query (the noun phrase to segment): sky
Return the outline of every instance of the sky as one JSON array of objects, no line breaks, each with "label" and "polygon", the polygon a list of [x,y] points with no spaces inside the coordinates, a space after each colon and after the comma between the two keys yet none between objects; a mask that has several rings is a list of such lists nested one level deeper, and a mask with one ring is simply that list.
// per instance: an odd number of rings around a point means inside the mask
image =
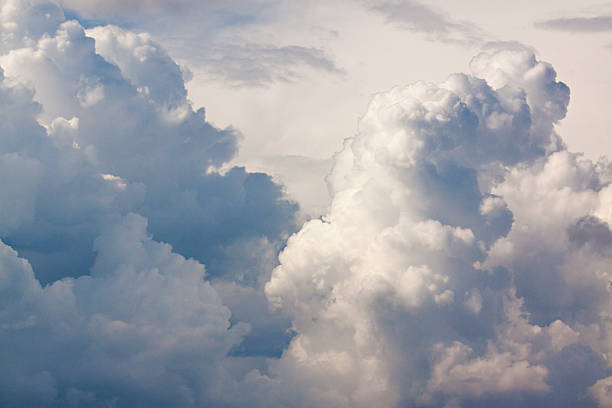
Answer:
[{"label": "sky", "polygon": [[612,92],[612,2],[526,1],[302,0],[121,0],[0,0],[0,405],[8,407],[375,407],[385,408],[612,407],[612,122],[608,97]]}]

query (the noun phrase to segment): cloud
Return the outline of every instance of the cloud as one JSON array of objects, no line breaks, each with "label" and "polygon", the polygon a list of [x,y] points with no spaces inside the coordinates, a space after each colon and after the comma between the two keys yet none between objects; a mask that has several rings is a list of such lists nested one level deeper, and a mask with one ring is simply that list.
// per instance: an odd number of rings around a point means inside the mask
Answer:
[{"label": "cloud", "polygon": [[[308,222],[294,235],[296,207],[269,175],[237,167],[218,172],[236,153],[239,135],[233,128],[219,129],[207,122],[204,109],[194,109],[187,97],[184,70],[148,35],[110,25],[86,29],[77,21],[65,21],[64,12],[54,3],[8,0],[2,3],[0,102],[0,179],[5,193],[0,198],[0,400],[2,406],[210,406],[237,407],[556,406],[609,406],[611,281],[612,167],[605,158],[596,163],[568,151],[554,127],[566,115],[570,88],[557,80],[554,68],[517,44],[492,44],[470,62],[472,74],[454,74],[438,84],[419,82],[375,95],[355,134],[346,140],[327,179],[333,199],[328,215]],[[277,63],[287,51],[254,47],[236,52],[247,60],[264,55],[275,75],[290,75]],[[315,49],[290,50],[297,65],[330,71]],[[323,170],[327,163],[302,163]]]},{"label": "cloud", "polygon": [[594,406],[600,388],[593,386],[609,373],[610,286],[608,238],[611,227],[606,208],[610,186],[610,167],[604,162],[594,163],[568,151],[552,126],[565,116],[570,93],[549,64],[537,60],[528,48],[498,44],[477,55],[471,62],[472,75],[454,74],[441,84],[417,83],[377,94],[360,122],[358,135],[347,139],[328,179],[333,196],[330,212],[323,219],[310,221],[289,240],[265,290],[270,302],[291,317],[296,334],[278,364],[278,377],[309,391],[309,405],[320,406]]},{"label": "cloud", "polygon": [[153,241],[146,231],[146,220],[140,216],[130,214],[109,221],[101,235],[95,240],[96,260],[90,275],[77,278],[67,278],[43,287],[35,277],[29,263],[4,244],[0,244],[1,269],[2,311],[2,349],[10,352],[3,356],[0,399],[4,406],[97,406],[143,404],[150,406],[191,405],[209,402],[219,381],[223,381],[223,359],[231,347],[239,344],[248,327],[240,324],[230,327],[230,310],[224,306],[213,288],[204,280],[205,268],[193,259],[188,260],[174,253],[169,245]]},{"label": "cloud", "polygon": [[427,5],[416,1],[408,0],[385,0],[383,1],[374,1],[367,3],[373,10],[385,16],[388,22],[396,24],[403,28],[416,32],[424,34],[434,40],[456,42],[473,42],[478,40],[480,30],[473,24],[468,22],[457,21]]},{"label": "cloud", "polygon": [[[312,71],[324,72],[338,75],[344,72],[336,66],[331,56],[321,48],[305,46],[295,44],[285,45],[256,43],[243,37],[229,39],[221,34],[229,29],[252,25],[257,22],[268,21],[277,11],[277,3],[268,1],[228,2],[210,1],[197,3],[187,0],[173,3],[152,1],[148,2],[96,2],[74,5],[76,10],[87,15],[116,15],[117,25],[130,27],[135,24],[159,32],[159,26],[170,25],[167,30],[173,34],[169,36],[180,38],[178,49],[189,48],[185,52],[191,61],[204,69],[210,81],[222,81],[231,86],[238,87],[262,87],[278,82],[294,82]],[[97,36],[99,52],[109,55],[109,47],[118,48],[109,44],[111,40],[107,34],[103,34],[101,28],[104,24],[98,22],[87,34]],[[138,41],[142,43],[152,42],[151,35],[143,33],[137,34],[123,30],[114,26],[114,36],[123,36],[121,42]],[[181,26],[176,26],[168,14],[185,21]],[[199,26],[199,31],[195,34],[186,22]],[[148,11],[150,16],[144,20],[138,13]],[[166,53],[162,49],[155,52]],[[84,19],[83,25],[90,22]],[[105,31],[109,32],[109,27],[105,27]]]},{"label": "cloud", "polygon": [[591,387],[590,391],[593,396],[598,403],[601,408],[607,408],[612,406],[612,376],[610,376],[600,380]]},{"label": "cloud", "polygon": [[[276,263],[276,254],[293,228],[296,206],[266,173],[250,173],[238,166],[221,175],[216,169],[229,161],[236,152],[238,135],[233,129],[218,129],[206,122],[204,109],[194,110],[186,95],[182,69],[147,35],[136,34],[111,26],[95,28],[89,36],[77,21],[63,21],[63,12],[54,3],[9,1],[2,3],[4,23],[1,83],[0,168],[5,193],[0,200],[0,237],[9,266],[2,270],[7,296],[1,312],[3,347],[15,357],[2,360],[2,386],[2,406],[36,405],[104,405],[131,406],[137,401],[164,405],[209,403],[217,398],[218,381],[234,381],[225,372],[226,355],[236,348],[253,358],[276,352],[290,336],[288,320],[266,309],[242,310],[236,320],[214,288],[203,278],[232,282],[238,294],[265,302],[262,287]],[[46,31],[30,29],[40,20],[47,22]],[[273,331],[276,343],[267,343],[266,332]],[[46,339],[46,350],[36,339]],[[240,300],[225,295],[236,304]]]},{"label": "cloud", "polygon": [[[597,321],[610,297],[605,283],[607,274],[600,271],[609,260],[610,252],[606,243],[611,220],[597,216],[603,198],[608,194],[609,187],[603,187],[601,183],[609,169],[599,169],[591,162],[569,152],[558,152],[526,169],[516,169],[508,174],[505,181],[494,188],[494,193],[504,197],[514,215],[514,226],[509,234],[495,243],[489,254],[488,265],[501,265],[512,268],[519,295],[524,298],[532,314],[532,319],[544,325],[556,319],[575,324],[582,322],[588,324]],[[593,273],[585,274],[576,269],[579,264],[591,266]],[[539,241],[535,251],[528,248]],[[553,240],[554,236],[564,237],[560,240]],[[541,273],[533,274],[534,267]],[[559,202],[552,208],[550,202]],[[566,202],[567,196],[572,197],[570,202]],[[524,230],[529,224],[530,233]]]},{"label": "cloud", "polygon": [[[37,213],[25,220],[21,227],[3,235],[7,243],[16,245],[32,263],[44,283],[69,274],[83,274],[93,261],[93,251],[87,250],[97,233],[101,213],[135,211],[149,218],[151,231],[159,239],[172,243],[179,252],[211,264],[222,264],[214,257],[223,256],[223,248],[238,240],[266,238],[272,246],[280,244],[281,237],[293,228],[294,204],[285,200],[283,190],[265,174],[251,174],[240,168],[233,168],[225,176],[209,171],[230,160],[236,151],[237,133],[231,129],[220,130],[206,123],[204,109],[194,111],[186,97],[181,68],[147,35],[132,34],[113,26],[95,28],[87,35],[76,21],[58,24],[56,33],[32,40],[32,46],[11,51],[0,57],[0,61],[7,75],[35,89],[35,98],[39,103],[37,117],[56,141],[56,146],[48,146],[49,153],[28,155],[47,166]],[[31,116],[27,121],[44,144],[50,144],[43,128]],[[94,198],[101,193],[94,186],[101,183],[109,186],[109,196],[104,199]],[[57,154],[66,155],[72,168],[52,170],[53,166],[66,166],[64,158],[52,159]],[[54,239],[66,242],[51,247],[43,243]],[[218,275],[226,272],[211,266],[211,274]],[[79,171],[79,166],[88,169],[89,175]],[[6,153],[20,153],[16,146]],[[84,191],[89,191],[91,196],[85,199]]]},{"label": "cloud", "polygon": [[292,82],[304,75],[305,69],[315,70],[331,74],[342,74],[342,70],[336,66],[334,62],[323,50],[312,47],[305,47],[296,45],[284,46],[265,45],[250,43],[242,44],[224,44],[213,46],[209,53],[205,56],[202,62],[210,76],[215,79],[220,79],[233,86],[265,86],[275,82]]},{"label": "cloud", "polygon": [[547,30],[562,31],[574,33],[594,33],[612,31],[612,17],[608,16],[596,16],[594,17],[578,17],[560,18],[541,21],[535,23],[535,27],[538,28]]},{"label": "cloud", "polygon": [[[115,16],[124,13],[140,13],[145,12],[149,13],[163,11],[167,11],[186,8],[197,3],[195,0],[150,0],[138,1],[130,0],[126,1],[112,0],[61,0],[62,6],[71,10],[75,10],[90,16]],[[205,3],[210,6],[219,5],[219,2],[214,0],[207,0]]]}]

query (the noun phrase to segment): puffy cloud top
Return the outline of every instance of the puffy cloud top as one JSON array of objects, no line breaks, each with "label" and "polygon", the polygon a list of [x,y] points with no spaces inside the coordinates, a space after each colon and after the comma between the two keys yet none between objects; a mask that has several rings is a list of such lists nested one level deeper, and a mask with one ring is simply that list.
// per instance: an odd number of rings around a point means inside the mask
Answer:
[{"label": "puffy cloud top", "polygon": [[[14,93],[12,83],[16,81],[33,90],[33,96],[23,89],[19,110],[20,120],[10,120],[33,129],[16,132],[27,136],[21,143],[37,135],[36,152],[9,143],[14,126],[3,136],[2,147],[5,153],[18,154],[30,164],[23,172],[27,182],[18,182],[21,195],[26,193],[27,188],[41,201],[26,200],[29,204],[15,205],[23,215],[22,220],[11,217],[11,230],[1,233],[3,239],[25,253],[44,282],[70,274],[75,275],[86,273],[93,260],[91,245],[99,229],[100,216],[105,213],[136,211],[148,217],[154,236],[171,243],[184,254],[217,263],[217,254],[234,241],[264,237],[275,246],[281,236],[292,229],[295,206],[284,200],[282,190],[262,174],[249,174],[237,167],[225,175],[216,174],[213,170],[232,158],[236,150],[237,133],[231,129],[219,130],[206,122],[203,108],[195,111],[187,99],[181,70],[158,45],[145,35],[137,35],[112,26],[94,28],[88,35],[75,20],[55,25],[56,31],[51,31],[27,47],[14,49],[0,57],[0,63],[9,79],[5,81],[7,92]],[[45,245],[50,240],[65,241],[54,246]],[[31,10],[22,6],[25,14],[27,18]],[[39,209],[27,214],[30,207]]]},{"label": "puffy cloud top", "polygon": [[1,2],[0,155],[0,280],[0,406],[77,406],[370,407],[610,406],[612,292],[612,167],[604,158],[597,164],[567,150],[553,126],[565,116],[570,93],[551,67],[522,46],[492,45],[471,61],[472,75],[454,74],[441,84],[417,83],[376,95],[359,125],[359,133],[346,140],[328,179],[334,202],[325,218],[309,221],[293,236],[295,206],[268,176],[234,168],[222,175],[216,170],[236,153],[237,131],[213,127],[185,96],[185,73],[151,37],[110,25],[86,30],[76,21],[66,21],[59,5],[42,1],[6,0]]},{"label": "puffy cloud top", "polygon": [[[10,0],[1,3],[2,39],[0,90],[0,179],[4,190],[0,200],[0,284],[3,299],[0,308],[0,334],[3,350],[0,406],[65,406],[200,405],[222,400],[219,394],[232,379],[227,372],[227,356],[235,348],[254,355],[270,353],[262,327],[277,335],[276,343],[284,344],[288,322],[265,309],[242,312],[237,320],[208,280],[227,281],[252,298],[264,300],[261,286],[275,264],[275,255],[289,232],[293,231],[296,205],[285,198],[282,188],[266,174],[249,173],[236,167],[221,175],[216,169],[234,156],[238,133],[232,129],[218,129],[206,122],[203,108],[195,111],[186,97],[182,71],[165,52],[145,35],[137,35],[112,26],[98,27],[88,34],[77,21],[64,21],[63,11],[53,3]],[[259,323],[267,317],[272,323]]]},{"label": "puffy cloud top", "polygon": [[552,125],[565,116],[570,90],[558,81],[551,65],[538,61],[526,47],[489,48],[472,60],[473,75],[454,74],[441,84],[417,83],[376,95],[361,123],[357,136],[347,139],[329,179],[334,196],[329,215],[310,222],[290,239],[265,290],[271,302],[291,316],[297,334],[281,361],[281,373],[315,392],[314,406],[571,406],[595,403],[610,369],[610,224],[600,216],[609,185],[609,167],[604,163],[595,164],[567,151]]}]

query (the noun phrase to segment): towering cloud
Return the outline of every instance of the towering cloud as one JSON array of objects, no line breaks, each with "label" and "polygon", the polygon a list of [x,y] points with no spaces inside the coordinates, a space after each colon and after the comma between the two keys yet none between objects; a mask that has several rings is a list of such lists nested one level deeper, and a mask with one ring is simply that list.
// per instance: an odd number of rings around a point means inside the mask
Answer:
[{"label": "towering cloud", "polygon": [[[0,323],[1,362],[0,406],[133,405],[197,405],[211,402],[227,377],[224,366],[228,352],[236,348],[249,355],[276,353],[286,339],[287,320],[260,308],[233,315],[207,280],[216,277],[234,304],[236,293],[264,301],[262,288],[276,262],[275,255],[293,226],[294,205],[268,176],[234,168],[222,175],[215,170],[235,154],[237,134],[233,129],[220,130],[206,122],[203,108],[195,111],[186,97],[182,69],[146,36],[133,34],[112,26],[95,28],[89,35],[77,21],[65,21],[62,9],[48,1],[1,1],[2,39],[0,98],[0,185],[1,292]],[[272,350],[267,346],[268,331],[278,337]]]},{"label": "towering cloud", "polygon": [[[55,184],[46,195],[39,195],[42,210],[33,215],[33,222],[2,237],[10,243],[31,240],[37,235],[42,243],[61,236],[63,240],[73,239],[70,245],[60,245],[58,250],[71,252],[68,257],[47,246],[27,254],[41,278],[47,281],[71,274],[85,273],[92,261],[92,253],[85,251],[97,233],[95,222],[99,213],[130,209],[150,218],[150,227],[156,237],[171,243],[184,254],[205,261],[217,262],[215,254],[234,241],[265,238],[273,243],[292,227],[293,204],[282,201],[282,191],[264,175],[247,173],[238,167],[224,176],[208,172],[231,158],[236,150],[236,133],[230,129],[220,131],[204,121],[204,109],[193,111],[186,97],[181,70],[158,46],[145,36],[132,34],[114,27],[99,27],[90,32],[97,41],[87,35],[76,20],[58,24],[40,39],[25,37],[20,41],[31,46],[12,50],[0,58],[0,62],[7,75],[34,89],[40,112],[37,118],[57,140],[55,150],[83,159],[83,167],[90,166],[93,177],[116,187],[123,198],[112,207],[112,199],[98,200],[92,199],[82,203],[57,203],[71,194],[82,200],[82,189],[93,188],[94,182],[80,182],[78,186],[70,184],[74,175],[65,171],[61,176],[44,171],[51,180],[42,185]],[[63,218],[62,223],[45,219],[46,214]],[[103,205],[109,207],[104,210],[84,207]],[[76,176],[83,177],[82,172],[74,168]],[[68,191],[62,194],[56,193],[63,187]],[[46,157],[35,157],[39,161],[50,160]],[[40,224],[45,224],[49,231],[43,231]],[[53,211],[43,211],[53,205]],[[73,234],[77,225],[80,231]]]},{"label": "towering cloud", "polygon": [[611,368],[611,292],[610,167],[605,161],[595,164],[567,151],[552,125],[564,117],[569,99],[569,88],[556,80],[555,70],[526,49],[514,46],[487,50],[471,60],[473,75],[454,74],[441,84],[418,83],[375,95],[355,137],[347,139],[329,179],[334,195],[330,213],[321,220],[312,220],[290,239],[265,290],[271,302],[290,315],[297,333],[280,363],[280,374],[309,389],[315,406],[471,406],[588,406],[609,404],[610,393],[603,391]]},{"label": "towering cloud", "polygon": [[417,83],[374,96],[355,136],[347,139],[328,179],[334,202],[325,218],[309,221],[293,236],[295,206],[268,176],[234,168],[222,175],[216,170],[236,154],[237,131],[213,127],[188,101],[184,83],[187,72],[147,35],[110,25],[85,30],[78,21],[67,21],[60,6],[46,1],[0,0],[0,187],[0,406],[27,406],[396,407],[609,407],[612,403],[612,285],[612,167],[604,158],[596,163],[568,151],[553,127],[566,113],[570,93],[551,67],[522,46],[493,45],[471,60],[472,75],[454,74],[441,84]]}]

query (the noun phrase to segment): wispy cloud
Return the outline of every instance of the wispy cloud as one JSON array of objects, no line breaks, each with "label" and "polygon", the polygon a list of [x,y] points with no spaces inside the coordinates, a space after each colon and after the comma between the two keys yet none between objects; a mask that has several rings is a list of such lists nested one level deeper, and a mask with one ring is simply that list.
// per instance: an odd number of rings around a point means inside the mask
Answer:
[{"label": "wispy cloud", "polygon": [[[328,53],[319,47],[308,44],[276,43],[256,40],[241,32],[247,28],[261,25],[276,19],[280,1],[274,0],[206,0],[199,2],[192,0],[147,0],[142,2],[111,0],[107,2],[96,0],[79,1],[73,0],[63,0],[72,7],[68,17],[74,17],[85,25],[96,25],[81,16],[103,16],[120,26],[127,27],[137,26],[147,32],[165,32],[164,38],[160,40],[172,46],[173,54],[196,64],[204,70],[209,78],[222,81],[229,86],[240,87],[264,87],[276,82],[292,82],[304,77],[309,70],[321,73],[339,74],[343,72]],[[182,24],[176,24],[176,20],[181,20]]]},{"label": "wispy cloud", "polygon": [[214,46],[209,54],[202,58],[209,74],[216,78],[221,79],[232,86],[266,86],[275,82],[290,82],[298,79],[303,76],[305,69],[312,69],[333,74],[339,74],[343,72],[326,52],[318,48],[295,45],[285,46],[264,45],[252,43],[243,44],[223,44]]},{"label": "wispy cloud", "polygon": [[62,0],[61,2],[65,8],[77,10],[84,13],[107,17],[125,13],[135,13],[164,11],[182,9],[198,3],[205,7],[212,9],[226,6],[231,6],[236,2],[232,1],[223,2],[218,0],[206,0],[202,1],[192,0]]},{"label": "wispy cloud", "polygon": [[370,8],[384,15],[388,22],[397,24],[403,28],[424,34],[432,39],[440,41],[459,42],[463,43],[477,41],[481,35],[481,31],[477,26],[470,22],[462,21],[458,21],[452,18],[445,13],[437,10],[425,4],[410,0],[384,0],[380,1],[369,2]]},{"label": "wispy cloud", "polygon": [[541,21],[534,23],[535,27],[538,28],[548,30],[563,31],[577,33],[592,33],[612,31],[612,16],[596,16],[594,17],[579,17],[559,18]]}]

